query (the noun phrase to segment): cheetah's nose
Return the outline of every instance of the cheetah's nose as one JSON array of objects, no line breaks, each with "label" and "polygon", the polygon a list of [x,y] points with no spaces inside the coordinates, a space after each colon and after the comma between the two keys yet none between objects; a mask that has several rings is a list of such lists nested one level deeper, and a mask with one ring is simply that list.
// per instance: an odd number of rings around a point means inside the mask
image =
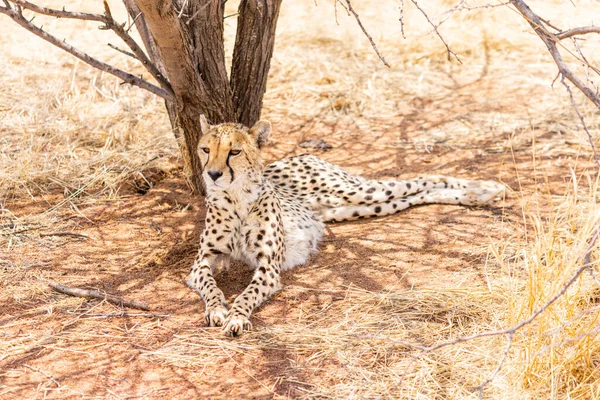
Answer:
[{"label": "cheetah's nose", "polygon": [[207,174],[211,177],[213,181],[217,181],[217,179],[221,177],[224,174],[220,171],[214,170],[210,170],[212,171],[208,171]]}]

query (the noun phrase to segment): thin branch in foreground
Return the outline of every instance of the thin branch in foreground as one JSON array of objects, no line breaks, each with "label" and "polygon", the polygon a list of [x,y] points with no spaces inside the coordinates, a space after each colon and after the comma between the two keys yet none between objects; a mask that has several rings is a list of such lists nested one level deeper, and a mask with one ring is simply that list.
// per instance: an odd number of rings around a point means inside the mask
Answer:
[{"label": "thin branch in foreground", "polygon": [[514,333],[508,333],[507,336],[507,345],[501,359],[498,363],[495,369],[489,377],[483,382],[475,388],[479,394],[479,399],[483,399],[483,391],[486,385],[493,381],[498,374],[502,368],[509,354],[513,343]]},{"label": "thin branch in foreground", "polygon": [[428,15],[419,5],[416,0],[410,0],[426,19],[429,24],[431,25],[435,32],[446,48],[447,52],[448,61],[450,61],[452,56],[461,64],[463,63],[455,52],[451,50],[449,46],[440,33],[438,29],[438,25],[434,24],[430,19]]},{"label": "thin branch in foreground", "polygon": [[569,38],[573,36],[585,34],[594,33],[600,34],[600,27],[592,26],[588,26],[586,27],[579,27],[571,29],[555,34],[556,38],[560,40],[562,40],[566,38]]},{"label": "thin branch in foreground", "polygon": [[580,38],[572,37],[572,41],[575,48],[578,54],[581,58],[584,69],[585,67],[586,78],[587,82],[594,87],[596,93],[598,93],[598,89],[590,78],[589,69],[593,70],[596,74],[600,75],[600,70],[592,65],[587,59],[579,46],[577,40]]},{"label": "thin branch in foreground", "polygon": [[377,47],[374,41],[364,27],[359,17],[359,16],[353,8],[351,4],[350,0],[345,0],[346,3],[349,11],[350,11],[355,18],[359,26],[369,41],[372,47],[384,65],[390,68],[390,66],[385,59],[381,54],[377,48]]},{"label": "thin branch in foreground", "polygon": [[120,48],[110,43],[108,43],[108,46],[117,51],[130,57],[136,59],[134,60],[139,60],[136,56],[136,55],[126,50]]},{"label": "thin branch in foreground", "polygon": [[469,336],[461,337],[432,346],[425,346],[408,342],[385,336],[374,336],[368,335],[366,337],[386,340],[407,347],[421,351],[415,355],[406,367],[404,375],[406,375],[406,371],[411,367],[415,360],[435,350],[480,338],[506,335],[508,341],[507,346],[500,360],[491,375],[481,384],[475,388],[479,393],[479,397],[482,398],[484,387],[492,381],[497,376],[504,364],[507,358],[513,343],[513,338],[516,332],[523,327],[533,322],[539,315],[545,311],[556,301],[563,296],[566,292],[577,280],[584,271],[589,271],[593,278],[596,278],[592,268],[591,255],[600,234],[600,225],[594,231],[588,241],[588,245],[583,256],[577,261],[582,260],[582,264],[554,296],[553,296],[544,304],[537,309],[526,319],[518,323],[507,329],[495,331],[489,331]]},{"label": "thin branch in foreground", "polygon": [[104,29],[110,29],[130,48],[137,58],[148,71],[169,94],[169,95],[173,97],[175,96],[170,84],[134,39],[128,34],[128,30],[124,28],[125,24],[119,24],[113,19],[108,3],[104,0],[105,14],[106,19]]},{"label": "thin branch in foreground", "polygon": [[[174,95],[170,84],[135,41],[124,28],[124,24],[118,24],[113,18],[107,3],[105,2],[105,15],[67,11],[41,7],[24,0],[11,0],[16,6],[18,10],[0,8],[0,12],[7,15],[20,25],[26,29],[56,46],[70,53],[93,67],[97,68],[116,76],[127,83],[147,90],[165,99],[172,99]],[[41,14],[61,18],[84,20],[105,23],[99,29],[112,30],[131,49],[137,59],[159,83],[162,89],[142,79],[104,63],[69,45],[46,32],[32,23],[33,19],[27,20],[20,11],[20,7]],[[131,52],[126,54],[131,56]]]},{"label": "thin branch in foreground", "polygon": [[402,37],[405,39],[406,39],[404,28],[404,0],[400,0],[399,11],[399,19]]},{"label": "thin branch in foreground", "polygon": [[149,310],[148,303],[128,300],[112,295],[107,294],[94,290],[76,288],[68,287],[53,281],[48,281],[48,285],[50,286],[58,292],[72,296],[105,300],[111,303],[124,307],[139,309],[147,311]]},{"label": "thin branch in foreground", "polygon": [[22,15],[11,9],[9,10],[0,8],[0,13],[7,15],[22,27],[54,45],[69,53],[93,67],[111,74],[121,79],[126,83],[137,86],[165,99],[170,100],[172,97],[166,90],[156,86],[136,76],[102,62],[90,56],[89,55],[46,32],[39,27],[33,24]]},{"label": "thin branch in foreground", "polygon": [[[104,22],[105,19],[103,15],[99,14],[95,14],[78,12],[73,12],[64,10],[59,10],[43,7],[37,5],[24,0],[9,0],[13,3],[28,10],[44,15],[53,16],[59,18],[63,18],[84,20],[100,22]],[[5,0],[6,4],[7,0]]]}]

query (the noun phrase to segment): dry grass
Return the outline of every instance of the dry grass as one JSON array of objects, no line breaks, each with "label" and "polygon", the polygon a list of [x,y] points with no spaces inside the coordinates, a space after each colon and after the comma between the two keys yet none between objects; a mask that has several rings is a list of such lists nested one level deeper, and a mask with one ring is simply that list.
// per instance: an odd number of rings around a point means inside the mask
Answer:
[{"label": "dry grass", "polygon": [[[203,329],[182,315],[172,317],[173,325],[143,319],[127,326],[88,317],[84,314],[116,312],[112,306],[101,303],[92,308],[81,299],[52,297],[43,282],[52,274],[28,264],[27,251],[64,245],[64,241],[39,237],[39,231],[79,230],[80,208],[101,203],[118,205],[129,198],[134,180],[179,173],[178,155],[161,100],[90,69],[4,20],[0,27],[0,63],[6,67],[0,79],[0,244],[5,252],[0,258],[1,302],[20,310],[1,322],[0,364],[33,354],[59,350],[58,363],[73,353],[93,356],[127,342],[150,363],[188,374],[219,373],[222,363],[234,363],[234,375],[274,396],[302,398],[478,398],[475,388],[490,377],[505,352],[504,336],[480,338],[425,354],[409,345],[431,346],[459,337],[505,328],[523,320],[555,294],[581,264],[590,237],[600,222],[596,179],[586,176],[591,152],[563,87],[549,88],[556,71],[542,45],[515,13],[504,7],[461,12],[444,22],[440,31],[464,63],[447,62],[445,49],[416,10],[405,2],[406,41],[401,38],[397,2],[352,2],[392,69],[383,67],[351,17],[338,5],[337,26],[333,4],[308,1],[284,3],[263,115],[278,127],[270,157],[285,155],[297,144],[285,129],[304,139],[341,131],[361,149],[394,150],[406,164],[421,163],[434,148],[497,154],[497,176],[513,187],[514,215],[503,221],[504,238],[473,245],[472,253],[488,255],[480,270],[487,284],[471,283],[449,288],[371,291],[352,286],[319,290],[293,285],[282,291],[282,299],[293,310],[283,323],[264,319],[264,326],[236,341],[224,340],[215,330]],[[485,398],[522,399],[600,398],[599,282],[585,272],[563,297],[517,333],[502,369],[484,389]],[[38,18],[46,27],[104,59],[141,74],[143,69],[104,45],[112,40],[84,23]],[[531,1],[531,7],[560,27],[586,25],[598,6],[596,2]],[[578,94],[577,102],[595,139],[600,136],[600,115]],[[591,36],[580,45],[590,61],[600,65],[600,40]],[[38,386],[57,397],[82,395],[72,388],[58,388],[40,372],[34,372],[46,382]],[[454,3],[440,0],[422,4],[437,22]],[[271,375],[260,376],[252,366],[272,352],[276,354]],[[226,40],[230,52],[236,19],[228,18]],[[74,0],[69,8],[83,10],[102,6]],[[435,165],[446,173],[470,171],[463,166]],[[388,131],[397,132],[396,139],[379,144],[378,138]],[[20,369],[0,374],[0,382],[23,373]],[[164,387],[157,383],[145,397],[160,396]],[[18,389],[1,384],[0,398]],[[82,313],[64,320],[60,309]],[[339,158],[360,169],[351,154]],[[82,272],[72,279],[81,283],[91,279]],[[593,269],[599,274],[596,250],[592,253]],[[284,369],[278,369],[278,359],[286,360]],[[288,391],[274,389],[284,382]],[[63,2],[53,1],[47,4],[62,7]],[[37,332],[29,325],[39,323]]]}]

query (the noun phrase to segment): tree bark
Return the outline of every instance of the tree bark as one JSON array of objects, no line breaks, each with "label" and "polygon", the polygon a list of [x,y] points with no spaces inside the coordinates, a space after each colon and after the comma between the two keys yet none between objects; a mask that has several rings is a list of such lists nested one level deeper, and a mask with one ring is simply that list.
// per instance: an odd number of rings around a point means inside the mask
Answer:
[{"label": "tree bark", "polygon": [[175,102],[176,118],[169,112],[174,131],[181,127],[184,138],[185,150],[184,158],[188,161],[191,172],[190,180],[195,192],[204,193],[201,175],[202,169],[197,152],[197,146],[201,133],[198,121],[202,113],[213,123],[220,123],[235,120],[229,84],[226,71],[223,38],[223,10],[220,1],[206,0],[199,2],[189,2],[189,17],[187,21],[180,17],[174,1],[137,0],[136,3],[143,15],[159,54],[167,76],[175,93]]},{"label": "tree bark", "polygon": [[[190,175],[191,184],[197,192],[203,193],[202,170],[196,147],[201,134],[198,121],[203,113],[211,123],[236,122],[251,126],[259,119],[275,40],[275,31],[281,0],[242,0],[239,10],[238,23],[230,81],[227,76],[223,38],[223,2],[213,0],[203,0],[199,2],[178,2],[166,0],[124,0],[130,14],[134,19],[148,52],[167,77],[176,96],[174,101],[166,104],[175,135],[183,134],[182,150]],[[181,4],[186,4],[186,10],[178,10]]]},{"label": "tree bark", "polygon": [[274,47],[276,25],[282,0],[241,0],[239,8],[237,33],[234,49],[231,76],[231,86],[233,93],[233,106],[235,110],[235,120],[247,126],[252,126],[259,120],[262,107],[262,101],[266,88],[267,79]]}]

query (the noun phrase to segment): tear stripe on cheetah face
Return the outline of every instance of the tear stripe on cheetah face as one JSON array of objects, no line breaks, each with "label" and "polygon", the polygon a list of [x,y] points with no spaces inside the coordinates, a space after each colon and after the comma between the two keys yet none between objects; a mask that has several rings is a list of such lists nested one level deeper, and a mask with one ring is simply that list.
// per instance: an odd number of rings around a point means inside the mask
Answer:
[{"label": "tear stripe on cheetah face", "polygon": [[[200,294],[206,305],[206,319],[209,326],[223,326],[224,333],[235,336],[251,328],[250,318],[251,312],[279,289],[281,271],[305,263],[309,256],[316,251],[324,230],[324,221],[338,221],[392,214],[414,205],[435,203],[469,205],[480,205],[489,202],[504,191],[504,186],[495,182],[471,180],[442,176],[423,177],[401,181],[376,181],[353,175],[314,156],[305,155],[283,159],[263,168],[260,156],[260,148],[267,140],[271,127],[268,122],[260,121],[251,129],[235,124],[210,125],[202,118],[201,124],[204,135],[201,139],[198,150],[204,166],[204,179],[207,185],[205,229],[201,235],[198,255],[189,275],[188,284]],[[229,308],[213,276],[216,265],[230,257],[244,261],[254,269],[252,281]]]},{"label": "tear stripe on cheetah face", "polygon": [[267,139],[271,129],[271,124],[266,121],[260,121],[253,128],[249,129],[239,124],[230,123],[213,126],[209,125],[203,115],[200,120],[200,124],[203,135],[199,141],[198,152],[203,167],[203,177],[208,191],[224,190],[229,189],[236,191],[244,187],[249,179],[260,176],[262,172],[262,161],[260,155],[260,148]]}]

